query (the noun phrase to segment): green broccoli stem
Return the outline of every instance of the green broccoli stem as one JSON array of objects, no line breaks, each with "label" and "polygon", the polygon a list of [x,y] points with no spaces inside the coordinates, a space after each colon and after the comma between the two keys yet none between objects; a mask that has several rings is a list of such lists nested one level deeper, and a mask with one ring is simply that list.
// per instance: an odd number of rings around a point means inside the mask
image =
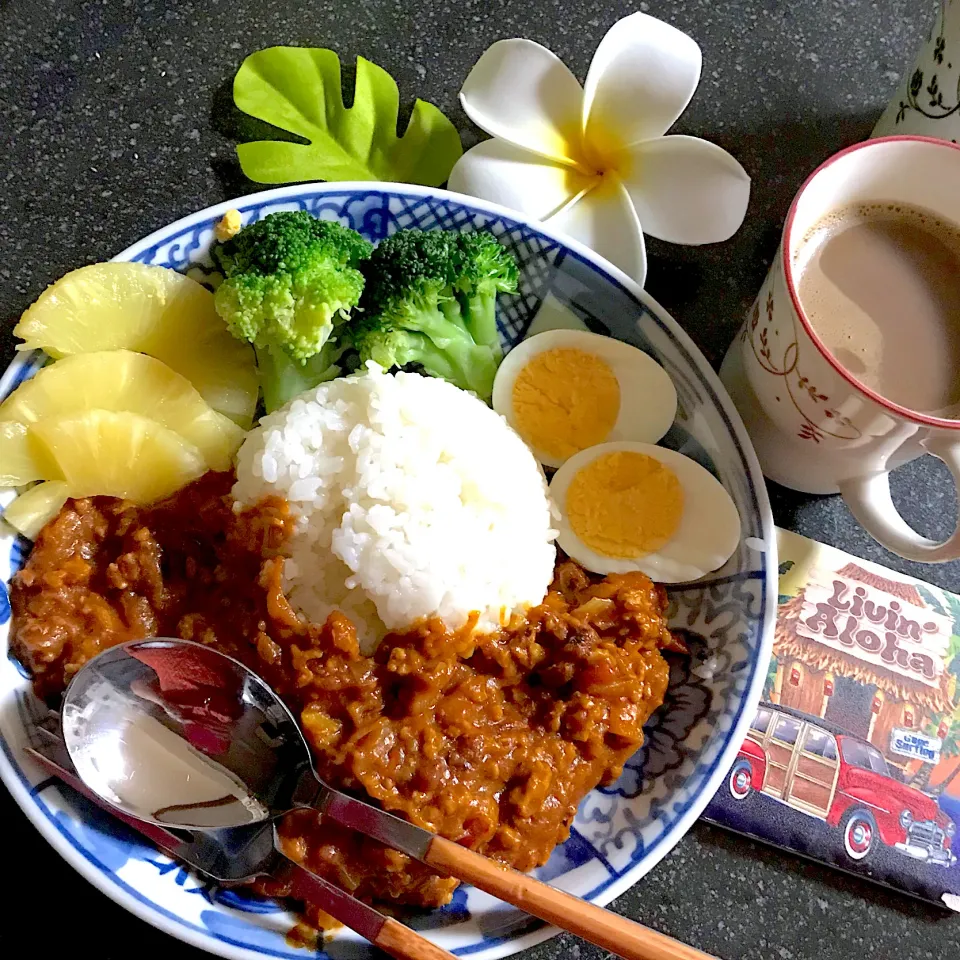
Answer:
[{"label": "green broccoli stem", "polygon": [[476,343],[493,348],[498,357],[502,355],[496,319],[496,289],[488,292],[476,292],[471,295],[460,294],[462,313],[466,329]]},{"label": "green broccoli stem", "polygon": [[[449,311],[424,311],[418,316],[415,328],[429,339],[437,350],[446,355],[448,364],[458,373],[452,376],[436,374],[450,380],[462,388],[473,391],[487,402],[492,395],[492,387],[498,364],[499,356],[489,346],[477,344],[467,330],[457,309],[454,315],[460,322],[449,319]],[[427,365],[420,361],[426,370]]]},{"label": "green broccoli stem", "polygon": [[273,412],[298,395],[338,376],[341,370],[336,363],[341,351],[328,340],[320,352],[302,363],[293,359],[282,349],[272,346],[255,346],[257,361],[264,404],[267,413]]},{"label": "green broccoli stem", "polygon": [[438,304],[438,308],[446,320],[464,332],[469,332],[464,318],[462,314],[461,305],[455,297],[444,296],[439,298]]},{"label": "green broccoli stem", "polygon": [[412,363],[418,364],[431,376],[446,380],[463,389],[473,390],[487,400],[492,392],[493,377],[489,375],[489,364],[479,351],[474,352],[461,349],[440,349],[426,334],[418,337],[416,343],[410,343],[405,349],[397,351],[397,364],[401,366]]},{"label": "green broccoli stem", "polygon": [[456,359],[464,371],[464,378],[466,382],[466,387],[474,392],[483,400],[489,403],[492,396],[494,380],[498,366],[498,357],[490,347],[474,344],[469,344],[456,352]]}]

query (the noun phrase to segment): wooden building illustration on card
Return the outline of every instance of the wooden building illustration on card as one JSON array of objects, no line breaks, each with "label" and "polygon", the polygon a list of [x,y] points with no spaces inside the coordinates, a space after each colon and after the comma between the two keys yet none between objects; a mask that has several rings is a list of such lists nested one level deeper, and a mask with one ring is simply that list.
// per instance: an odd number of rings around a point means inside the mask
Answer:
[{"label": "wooden building illustration on card", "polygon": [[954,629],[954,618],[932,607],[915,585],[879,575],[850,560],[835,570],[818,566],[810,570],[808,582],[797,595],[781,603],[774,643],[776,670],[768,700],[838,724],[874,744],[890,763],[906,772],[915,760],[937,761],[950,726],[957,678],[947,671],[946,662]]}]

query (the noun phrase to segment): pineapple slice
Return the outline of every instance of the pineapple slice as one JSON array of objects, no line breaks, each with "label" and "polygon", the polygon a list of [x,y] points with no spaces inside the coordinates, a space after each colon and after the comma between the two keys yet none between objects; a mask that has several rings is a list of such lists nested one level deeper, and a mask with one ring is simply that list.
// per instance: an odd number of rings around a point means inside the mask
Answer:
[{"label": "pineapple slice", "polygon": [[12,421],[0,422],[0,487],[12,487],[39,480],[54,480],[63,477],[53,458],[40,440],[34,436],[26,424]]},{"label": "pineapple slice", "polygon": [[206,466],[199,450],[174,432],[151,419],[135,413],[91,409],[81,413],[48,418],[31,425],[31,429],[46,445],[56,460],[73,497],[105,495],[128,499],[140,504],[147,504],[171,494],[206,472]]},{"label": "pineapple slice", "polygon": [[55,359],[79,353],[126,349],[156,357],[190,380],[209,404],[247,429],[256,407],[258,383],[252,348],[231,336],[215,310],[213,295],[199,283],[172,270],[130,262],[112,262],[89,265],[69,273],[47,288],[22,316],[13,333],[25,341],[18,350],[41,348]]},{"label": "pineapple slice", "polygon": [[212,408],[228,417],[244,430],[251,429],[259,393],[259,380],[252,347],[229,334],[224,327],[223,339],[217,338],[198,345],[184,342],[177,349],[167,353],[145,351],[165,362],[192,383]]},{"label": "pineapple slice", "polygon": [[[188,380],[159,360],[126,350],[115,350],[69,356],[42,369],[31,379],[23,383],[0,407],[0,438],[6,425],[1,421],[18,421],[22,424],[31,424],[52,417],[94,409],[135,413],[148,417],[175,432],[199,449],[209,469],[228,470],[243,438],[243,430],[228,418],[212,409]],[[0,468],[0,483],[5,472]]]},{"label": "pineapple slice", "polygon": [[2,513],[2,518],[18,531],[30,540],[35,540],[41,529],[59,513],[69,496],[68,485],[63,481],[51,481],[36,485],[17,497]]}]

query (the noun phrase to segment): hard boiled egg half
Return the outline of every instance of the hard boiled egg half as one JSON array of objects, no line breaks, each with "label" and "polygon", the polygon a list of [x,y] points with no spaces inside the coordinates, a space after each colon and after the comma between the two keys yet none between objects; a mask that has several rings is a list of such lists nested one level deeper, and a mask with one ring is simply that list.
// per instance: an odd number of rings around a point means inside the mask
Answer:
[{"label": "hard boiled egg half", "polygon": [[677,392],[667,372],[643,351],[621,341],[582,330],[548,330],[522,341],[502,360],[493,385],[492,404],[546,467],[558,467],[578,452],[604,442],[627,441],[655,443],[669,430],[677,411]]},{"label": "hard boiled egg half", "polygon": [[567,460],[555,474],[549,488],[560,515],[558,545],[585,568],[599,574],[643,572],[656,582],[674,583],[694,580],[722,566],[734,552],[740,539],[740,518],[731,497],[717,479],[695,461],[675,451],[644,443],[612,442],[590,447]]}]

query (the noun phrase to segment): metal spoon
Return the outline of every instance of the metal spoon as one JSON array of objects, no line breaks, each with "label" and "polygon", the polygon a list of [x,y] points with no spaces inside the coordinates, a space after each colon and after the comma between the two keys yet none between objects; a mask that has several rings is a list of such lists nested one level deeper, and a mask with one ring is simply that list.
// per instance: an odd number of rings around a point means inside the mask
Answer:
[{"label": "metal spoon", "polygon": [[161,827],[128,815],[109,804],[79,780],[62,738],[59,718],[46,718],[33,727],[33,745],[25,751],[48,773],[64,782],[138,832],[171,856],[218,883],[225,884],[252,880],[257,876],[268,875],[284,884],[292,898],[312,902],[397,960],[454,960],[453,955],[432,943],[394,919],[386,916],[327,881],[287,859],[277,846],[275,826],[269,822],[219,830],[195,830]]},{"label": "metal spoon", "polygon": [[[306,742],[294,717],[266,683],[240,663],[206,646],[174,639],[156,639],[123,644],[101,653],[79,671],[66,691],[62,709],[63,736],[72,761],[86,786],[127,814],[160,826],[217,831],[275,820],[295,808],[309,807],[345,826],[361,832],[434,868],[439,873],[456,877],[629,960],[714,960],[705,954],[611,912],[563,892],[329,787],[315,774]],[[244,874],[246,850],[238,849],[234,868]],[[262,860],[261,844],[251,844],[251,854]]]}]

